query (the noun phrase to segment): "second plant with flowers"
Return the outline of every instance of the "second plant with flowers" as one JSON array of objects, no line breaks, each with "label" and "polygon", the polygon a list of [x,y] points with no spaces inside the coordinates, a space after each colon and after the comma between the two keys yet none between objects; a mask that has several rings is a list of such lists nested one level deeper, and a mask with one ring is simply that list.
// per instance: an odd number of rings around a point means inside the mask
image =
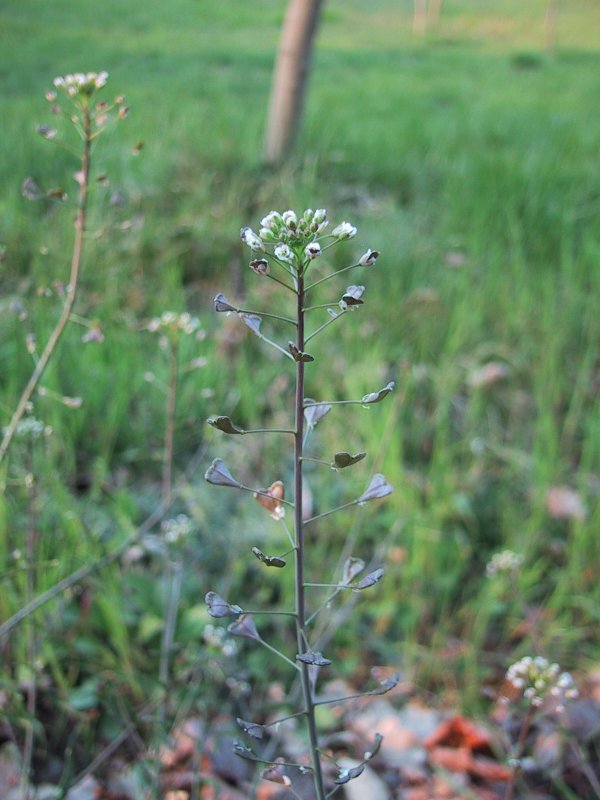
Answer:
[{"label": "second plant with flowers", "polygon": [[[363,575],[367,564],[359,557],[348,557],[337,582],[323,582],[323,575],[308,574],[305,529],[336,512],[387,496],[393,490],[382,474],[373,475],[362,493],[337,507],[309,516],[304,498],[304,464],[310,460],[339,471],[363,461],[367,453],[341,450],[332,454],[307,452],[309,437],[314,428],[335,405],[371,406],[383,400],[395,388],[392,382],[357,399],[316,400],[305,397],[305,372],[316,360],[309,343],[328,328],[364,304],[364,285],[350,284],[327,303],[316,295],[337,277],[352,270],[373,267],[380,253],[369,249],[350,265],[336,270],[323,269],[328,249],[355,237],[357,229],[345,220],[330,231],[325,209],[307,210],[301,215],[289,210],[282,213],[272,211],[262,220],[258,233],[248,226],[241,230],[241,239],[253,252],[249,267],[262,279],[275,281],[293,302],[282,302],[282,309],[253,310],[240,308],[219,293],[215,299],[216,312],[237,314],[244,325],[293,364],[295,389],[289,401],[289,427],[244,429],[225,415],[211,417],[207,422],[227,435],[274,434],[288,440],[293,469],[293,498],[279,478],[265,488],[239,481],[220,458],[215,459],[205,474],[208,483],[250,492],[282,527],[283,551],[272,556],[253,546],[251,553],[267,568],[294,568],[295,608],[249,612],[211,590],[205,598],[212,617],[236,617],[227,629],[232,635],[252,639],[285,661],[301,685],[302,706],[291,716],[304,719],[311,753],[307,762],[290,763],[265,755],[261,750],[269,729],[276,731],[278,719],[266,725],[238,719],[238,724],[253,744],[237,743],[234,751],[241,757],[267,766],[262,776],[288,786],[297,797],[294,787],[294,768],[311,772],[315,796],[320,800],[333,795],[341,785],[358,776],[377,749],[380,738],[376,733],[374,745],[355,768],[325,770],[315,711],[321,703],[343,703],[346,697],[321,699],[317,692],[319,672],[333,663],[321,650],[313,621],[344,591],[360,592],[375,585],[385,574],[380,566]],[[254,618],[264,614],[288,615],[295,628],[296,651],[287,653],[262,637]],[[290,333],[284,338],[263,330],[263,322],[276,329],[284,325]],[[371,694],[383,694],[396,684],[395,677],[378,686]],[[287,522],[288,513],[294,520],[290,527]]]}]

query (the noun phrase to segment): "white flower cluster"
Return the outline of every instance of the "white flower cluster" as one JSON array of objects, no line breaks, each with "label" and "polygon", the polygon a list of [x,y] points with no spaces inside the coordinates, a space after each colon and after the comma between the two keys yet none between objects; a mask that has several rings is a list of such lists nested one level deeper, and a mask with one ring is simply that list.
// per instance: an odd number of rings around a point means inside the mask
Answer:
[{"label": "white flower cluster", "polygon": [[510,550],[504,550],[504,551],[494,554],[486,566],[486,574],[489,579],[499,574],[516,573],[520,568],[524,561],[523,555],[514,552]]},{"label": "white flower cluster", "polygon": [[[258,234],[250,227],[243,227],[240,232],[241,239],[254,253],[263,254],[269,245],[273,245],[273,256],[281,264],[290,266],[293,270],[303,270],[309,262],[319,257],[323,250],[318,238],[335,240],[329,244],[352,238],[357,234],[357,228],[346,221],[339,224],[328,235],[322,236],[329,225],[326,209],[307,209],[301,215],[290,209],[284,212],[272,211],[261,220]],[[260,275],[269,275],[269,265],[266,258],[261,257],[250,262],[250,268]],[[373,265],[380,253],[369,249],[359,259],[358,265],[368,267]]]},{"label": "white flower cluster", "polygon": [[108,72],[102,71],[98,72],[77,73],[56,77],[53,82],[55,87],[59,89],[63,89],[70,97],[74,97],[79,94],[89,96],[106,85],[108,77]]},{"label": "white flower cluster", "polygon": [[166,542],[174,544],[179,542],[189,536],[193,529],[193,525],[189,517],[184,514],[179,514],[175,518],[163,521],[161,527]]},{"label": "white flower cluster", "polygon": [[559,702],[557,710],[562,710],[564,701],[578,698],[578,691],[575,686],[571,674],[567,672],[561,672],[560,667],[557,663],[550,663],[546,658],[539,656],[535,657],[527,656],[510,666],[506,675],[506,679],[513,687],[522,692],[523,698],[533,707],[541,707],[547,699],[553,698]]},{"label": "white flower cluster", "polygon": [[326,215],[326,209],[318,209],[314,211],[308,208],[300,217],[292,210],[287,210],[281,214],[276,211],[272,211],[262,219],[258,237],[264,242],[296,243],[302,241],[307,242],[321,235],[329,225]]},{"label": "white flower cluster", "polygon": [[190,335],[198,331],[200,327],[200,322],[198,318],[191,316],[187,311],[179,314],[173,311],[164,311],[160,317],[153,318],[147,325],[147,329],[151,332],[166,332],[176,333],[181,332],[187,335]]},{"label": "white flower cluster", "polygon": [[234,639],[228,637],[226,629],[210,623],[204,626],[203,635],[204,639],[207,644],[220,650],[226,656],[235,656],[238,650],[237,644]]},{"label": "white flower cluster", "polygon": [[[33,417],[25,417],[18,422],[15,432],[15,437],[21,439],[37,439],[43,436],[48,436],[52,434],[52,429],[50,426],[46,426],[43,422]],[[3,434],[6,434],[6,428],[3,429]]]}]

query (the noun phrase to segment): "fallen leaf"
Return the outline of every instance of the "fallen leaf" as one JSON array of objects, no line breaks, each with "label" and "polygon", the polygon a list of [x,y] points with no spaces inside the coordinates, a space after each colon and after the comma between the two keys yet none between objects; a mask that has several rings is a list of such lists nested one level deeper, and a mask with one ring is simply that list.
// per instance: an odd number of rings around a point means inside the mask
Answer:
[{"label": "fallen leaf", "polygon": [[491,743],[491,737],[487,731],[459,715],[455,715],[443,721],[438,727],[422,744],[427,748],[432,748],[440,745],[457,748],[466,747],[472,750],[488,750]]}]

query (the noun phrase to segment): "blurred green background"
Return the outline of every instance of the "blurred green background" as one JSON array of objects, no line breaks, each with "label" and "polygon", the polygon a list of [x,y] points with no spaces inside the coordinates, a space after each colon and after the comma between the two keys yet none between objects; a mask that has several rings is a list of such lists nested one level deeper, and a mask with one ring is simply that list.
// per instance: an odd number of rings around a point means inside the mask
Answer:
[{"label": "blurred green background", "polygon": [[[36,399],[34,415],[53,428],[53,436],[32,446],[17,442],[2,479],[5,491],[0,501],[0,622],[25,605],[28,589],[22,550],[31,512],[23,475],[35,472],[35,594],[122,544],[160,499],[166,356],[144,325],[167,308],[199,315],[206,336],[182,344],[175,450],[176,512],[189,515],[194,530],[179,550],[166,550],[160,539],[97,573],[31,616],[2,643],[2,680],[16,729],[27,720],[21,688],[35,671],[46,701],[66,722],[40,737],[42,749],[59,752],[76,729],[81,761],[124,726],[124,710],[160,694],[159,657],[174,563],[184,565],[169,696],[178,709],[199,708],[208,716],[228,693],[225,677],[252,681],[257,668],[274,679],[284,673],[251,648],[230,656],[204,640],[204,593],[212,588],[244,606],[291,602],[291,578],[267,571],[248,553],[254,543],[270,553],[282,549],[279,529],[254,502],[203,484],[204,469],[217,454],[252,486],[290,477],[290,461],[271,440],[230,441],[203,424],[209,414],[224,413],[246,427],[287,419],[292,387],[290,370],[235,320],[215,316],[211,304],[216,290],[252,308],[280,302],[247,268],[238,228],[257,223],[271,209],[326,207],[332,220],[355,223],[360,235],[331,256],[340,268],[371,246],[382,252],[376,268],[355,279],[367,285],[366,306],[316,341],[308,394],[321,399],[359,398],[394,378],[398,389],[381,407],[332,411],[315,432],[314,453],[328,459],[335,450],[368,450],[369,458],[345,474],[310,468],[307,481],[318,511],[357,495],[374,471],[383,471],[396,490],[385,503],[328,519],[314,529],[310,559],[323,581],[333,578],[341,551],[386,564],[387,578],[343,621],[331,644],[349,680],[361,675],[362,663],[392,665],[417,684],[460,706],[481,710],[485,694],[516,656],[538,652],[584,675],[599,659],[600,593],[597,580],[600,473],[600,116],[600,4],[591,0],[561,2],[554,31],[548,29],[546,0],[448,0],[422,37],[412,31],[412,3],[395,0],[332,0],[325,4],[315,48],[305,113],[293,156],[277,171],[262,164],[262,144],[273,63],[285,4],[279,0],[81,2],[20,0],[2,7],[0,230],[2,293],[0,300],[0,408],[4,425],[32,368],[25,335],[44,342],[60,310],[55,282],[66,281],[72,236],[72,209],[22,198],[24,178],[74,194],[73,154],[36,135],[36,124],[56,124],[43,97],[55,76],[79,70],[109,70],[107,96],[125,94],[129,118],[97,143],[95,173],[110,178],[95,186],[78,314],[101,325],[105,343],[81,343],[85,328],[72,324],[43,383],[52,393],[83,398],[74,410],[48,396]],[[484,565],[505,547],[524,555],[519,575],[488,579]],[[264,685],[243,702],[260,709]],[[292,643],[284,626],[271,632]]]}]

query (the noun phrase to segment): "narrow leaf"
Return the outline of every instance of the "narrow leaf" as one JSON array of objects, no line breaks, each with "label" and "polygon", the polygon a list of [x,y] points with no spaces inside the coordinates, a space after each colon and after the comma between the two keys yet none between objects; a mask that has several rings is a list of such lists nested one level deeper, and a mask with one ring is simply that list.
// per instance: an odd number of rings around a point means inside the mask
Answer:
[{"label": "narrow leaf", "polygon": [[252,314],[241,314],[241,319],[246,325],[255,335],[260,336],[260,329],[262,321],[260,317],[256,315]]},{"label": "narrow leaf", "polygon": [[218,293],[214,299],[214,304],[216,312],[226,312],[237,311],[237,308],[232,305],[222,293]]},{"label": "narrow leaf", "polygon": [[383,475],[378,473],[373,476],[369,485],[363,494],[358,499],[358,503],[361,504],[374,499],[378,499],[387,496],[393,492],[393,487],[388,483]]},{"label": "narrow leaf", "polygon": [[395,386],[395,382],[391,380],[386,386],[379,390],[379,391],[367,394],[363,397],[361,401],[364,405],[377,403],[384,399],[386,396],[392,392]]},{"label": "narrow leaf", "polygon": [[229,616],[236,616],[242,613],[242,609],[237,605],[231,605],[221,596],[215,592],[209,591],[205,596],[205,602],[208,607],[208,613],[213,617],[217,618]]},{"label": "narrow leaf", "polygon": [[246,613],[241,615],[238,620],[234,621],[228,626],[227,631],[233,635],[252,639],[260,641],[260,636],[258,632],[252,616]]},{"label": "narrow leaf", "polygon": [[322,653],[318,651],[314,652],[313,651],[302,654],[297,654],[295,659],[308,665],[312,665],[324,667],[329,665],[333,662],[323,656]]},{"label": "narrow leaf", "polygon": [[314,357],[311,355],[303,351],[300,351],[296,345],[292,341],[288,341],[288,349],[295,361],[300,362],[310,362],[314,361]]},{"label": "narrow leaf", "polygon": [[205,480],[214,485],[228,486],[235,488],[241,488],[242,485],[233,477],[225,465],[222,459],[216,458],[208,469],[205,474]]},{"label": "narrow leaf", "polygon": [[364,577],[361,581],[352,587],[354,590],[359,591],[369,588],[374,585],[381,580],[384,575],[384,568],[378,568]]},{"label": "narrow leaf", "polygon": [[331,410],[331,406],[327,404],[316,404],[314,400],[307,398],[305,400],[304,416],[307,424],[311,429],[315,427],[320,420]]},{"label": "narrow leaf", "polygon": [[242,718],[238,717],[236,721],[239,727],[246,733],[253,738],[260,740],[262,740],[264,735],[264,727],[259,724],[243,720]]},{"label": "narrow leaf", "polygon": [[332,465],[332,469],[342,469],[353,465],[364,459],[366,456],[366,452],[360,452],[355,455],[352,455],[346,451],[343,451],[335,453]]},{"label": "narrow leaf", "polygon": [[265,564],[265,566],[270,567],[282,568],[286,566],[286,561],[279,557],[273,556],[268,556],[263,553],[258,547],[253,546],[251,549],[252,552],[258,560]]},{"label": "narrow leaf", "polygon": [[228,416],[215,416],[207,419],[208,424],[227,434],[245,434],[244,430],[234,425],[234,424]]}]

